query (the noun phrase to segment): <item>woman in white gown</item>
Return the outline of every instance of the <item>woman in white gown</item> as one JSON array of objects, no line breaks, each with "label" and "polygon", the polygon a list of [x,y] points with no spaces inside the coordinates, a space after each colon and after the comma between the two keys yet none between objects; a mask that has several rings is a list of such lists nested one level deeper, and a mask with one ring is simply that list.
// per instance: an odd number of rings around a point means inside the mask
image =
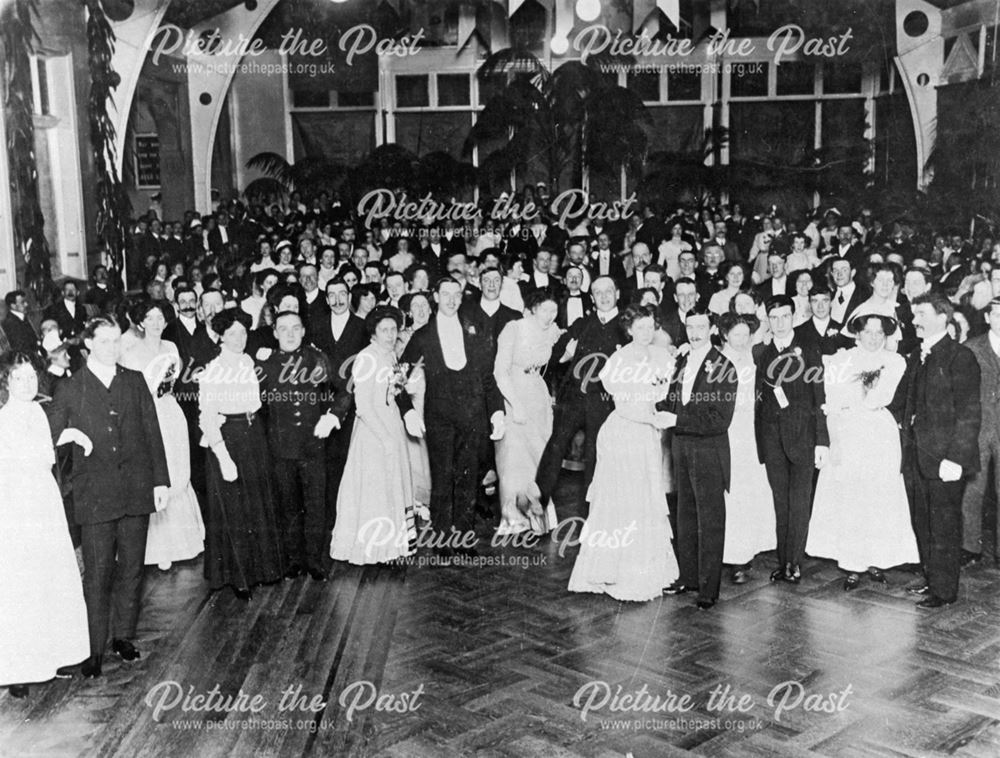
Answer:
[{"label": "woman in white gown", "polygon": [[0,607],[3,611],[3,621],[0,625],[0,685],[9,685],[12,696],[21,697],[28,695],[28,683],[47,681],[56,675],[57,668],[79,663],[90,655],[88,622],[79,569],[67,526],[62,497],[52,473],[55,456],[48,419],[40,406],[32,400],[37,394],[38,376],[29,356],[23,353],[7,353],[0,362],[0,510],[4,527],[0,531]]},{"label": "woman in white gown", "polygon": [[161,570],[168,570],[173,562],[193,559],[204,551],[205,529],[201,512],[191,481],[188,427],[183,413],[171,392],[182,366],[177,347],[171,342],[160,339],[167,322],[162,310],[152,302],[142,302],[135,306],[130,315],[132,322],[141,328],[142,337],[124,350],[119,361],[123,366],[143,373],[154,399],[170,477],[167,507],[150,515],[145,558],[145,565],[158,565]]},{"label": "woman in white gown", "polygon": [[538,534],[550,532],[557,524],[555,509],[551,502],[543,506],[535,479],[541,457],[552,431],[553,417],[552,403],[544,377],[544,370],[550,360],[553,346],[561,333],[555,322],[558,308],[554,295],[546,290],[536,290],[527,294],[524,318],[512,321],[506,325],[498,338],[494,372],[497,385],[505,400],[505,411],[508,421],[504,437],[496,443],[496,464],[499,483],[501,519],[497,534],[516,534],[530,529]]},{"label": "woman in white gown", "polygon": [[580,534],[580,549],[569,582],[569,591],[603,593],[620,600],[645,601],[661,596],[662,590],[678,578],[678,567],[671,547],[661,430],[666,427],[666,414],[655,411],[656,402],[666,397],[674,363],[667,349],[652,345],[657,316],[654,309],[630,304],[620,318],[632,341],[612,354],[599,374],[605,390],[613,396],[616,406],[598,432],[596,470],[587,495],[591,510]]},{"label": "woman in white gown", "polygon": [[759,552],[775,549],[775,515],[772,492],[767,479],[765,467],[758,461],[754,422],[755,378],[756,369],[751,352],[752,335],[758,331],[760,321],[752,314],[737,315],[728,312],[719,319],[719,331],[724,341],[722,353],[733,362],[738,378],[737,402],[728,434],[731,454],[730,490],[726,494],[726,527],[723,563],[733,566],[732,581],[737,584],[745,583],[754,558]]},{"label": "woman in white gown", "polygon": [[389,562],[412,553],[409,544],[415,535],[412,530],[413,490],[406,431],[394,396],[405,390],[405,379],[399,371],[395,353],[398,331],[402,323],[402,313],[390,306],[377,306],[366,318],[366,328],[373,342],[359,352],[351,367],[357,413],[337,502],[337,512],[331,547],[331,558],[359,565]]},{"label": "woman in white gown", "polygon": [[867,314],[853,318],[850,323],[859,345],[828,358],[824,373],[826,396],[825,408],[830,436],[830,451],[827,464],[820,470],[806,550],[811,555],[836,560],[842,570],[849,572],[844,585],[846,591],[857,587],[866,568],[872,582],[886,583],[882,568],[920,561],[911,522],[908,503],[900,467],[901,455],[898,427],[886,406],[891,402],[906,367],[903,356],[886,349],[886,340],[896,329],[896,321],[881,314]]}]

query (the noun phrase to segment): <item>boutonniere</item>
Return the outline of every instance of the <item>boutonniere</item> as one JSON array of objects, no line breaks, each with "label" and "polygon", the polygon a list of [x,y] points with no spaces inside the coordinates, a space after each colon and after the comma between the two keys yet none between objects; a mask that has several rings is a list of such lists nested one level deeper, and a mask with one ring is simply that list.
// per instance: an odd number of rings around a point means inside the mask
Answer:
[{"label": "boutonniere", "polygon": [[470,335],[476,335],[477,333],[475,326],[472,324],[468,324],[466,327],[466,332]]},{"label": "boutonniere", "polygon": [[798,357],[802,357],[802,350],[799,346],[795,346],[793,350],[794,355]]},{"label": "boutonniere", "polygon": [[828,337],[834,337],[838,336],[839,332],[837,329],[835,329],[831,328],[827,330],[826,335]]},{"label": "boutonniere", "polygon": [[707,361],[706,359],[704,366],[705,373],[710,375],[715,368],[715,363],[712,361]]},{"label": "boutonniere", "polygon": [[386,404],[390,405],[392,400],[404,391],[408,380],[411,368],[411,364],[407,363],[398,363],[394,365],[387,384],[386,400]]}]

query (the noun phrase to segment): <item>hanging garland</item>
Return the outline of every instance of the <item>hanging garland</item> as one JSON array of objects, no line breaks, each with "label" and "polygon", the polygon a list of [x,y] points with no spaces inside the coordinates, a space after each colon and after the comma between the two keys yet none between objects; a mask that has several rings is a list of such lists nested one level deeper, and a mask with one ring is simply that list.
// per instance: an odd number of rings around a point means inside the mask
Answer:
[{"label": "hanging garland", "polygon": [[96,224],[98,240],[107,252],[113,281],[120,281],[126,252],[128,219],[131,214],[131,205],[115,164],[116,153],[115,148],[116,131],[108,106],[113,91],[121,83],[120,75],[113,70],[111,62],[114,52],[115,36],[99,0],[83,0],[87,13],[88,60],[91,82],[88,103],[90,137],[95,164],[97,209]]},{"label": "hanging garland", "polygon": [[37,38],[32,19],[35,9],[35,0],[13,0],[0,15],[0,25],[4,50],[5,117],[7,128],[7,144],[14,241],[24,260],[23,284],[33,292],[37,301],[43,305],[48,299],[52,290],[49,248],[44,233],[44,217],[40,206],[37,168],[34,143],[34,105],[29,54]]}]

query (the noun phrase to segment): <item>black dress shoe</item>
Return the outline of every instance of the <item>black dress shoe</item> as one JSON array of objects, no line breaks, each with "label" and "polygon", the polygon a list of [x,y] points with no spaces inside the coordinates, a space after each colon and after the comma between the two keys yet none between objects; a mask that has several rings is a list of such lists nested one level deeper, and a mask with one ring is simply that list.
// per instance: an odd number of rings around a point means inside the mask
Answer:
[{"label": "black dress shoe", "polygon": [[856,573],[849,573],[845,580],[843,587],[845,591],[850,591],[856,589],[860,584],[860,576]]},{"label": "black dress shoe", "polygon": [[126,640],[118,639],[113,639],[111,647],[113,652],[119,656],[123,661],[130,662],[140,658],[140,652],[136,649],[132,643]]},{"label": "black dress shoe", "polygon": [[920,582],[922,583],[912,585],[906,588],[907,593],[914,595],[926,595],[929,591],[929,585],[925,582]]},{"label": "black dress shoe", "polygon": [[955,601],[946,601],[934,595],[930,595],[918,603],[917,602],[917,607],[927,609],[933,609],[949,605],[950,605]]},{"label": "black dress shoe", "polygon": [[309,573],[312,579],[319,582],[323,582],[327,581],[328,577],[327,573],[323,570],[314,568],[310,569]]},{"label": "black dress shoe", "polygon": [[70,679],[74,677],[77,670],[83,664],[74,664],[57,668],[55,675],[55,678],[60,679]]},{"label": "black dress shoe", "polygon": [[872,566],[867,572],[868,577],[872,583],[888,584],[887,579],[883,571]]},{"label": "black dress shoe", "polygon": [[237,588],[233,587],[233,592],[236,598],[240,600],[249,601],[252,597],[252,591],[248,588]]},{"label": "black dress shoe", "polygon": [[697,591],[697,587],[688,586],[683,584],[678,581],[676,581],[662,590],[664,595],[679,595],[694,591]]},{"label": "black dress shoe", "polygon": [[298,564],[293,564],[285,571],[285,578],[294,579],[302,576],[305,574],[305,570]]},{"label": "black dress shoe", "polygon": [[801,573],[799,565],[792,565],[790,564],[786,566],[785,573],[785,581],[795,584],[801,583]]},{"label": "black dress shoe", "polygon": [[785,580],[786,574],[784,567],[779,567],[772,572],[769,579],[772,583]]},{"label": "black dress shoe", "polygon": [[81,666],[81,673],[84,678],[96,678],[101,676],[102,670],[102,656],[98,655],[93,655],[84,662]]},{"label": "black dress shoe", "polygon": [[29,693],[29,689],[28,685],[10,685],[8,688],[11,697],[19,699],[27,697]]},{"label": "black dress shoe", "polygon": [[713,599],[703,598],[699,597],[696,602],[696,606],[700,609],[705,610],[713,608],[717,601]]}]

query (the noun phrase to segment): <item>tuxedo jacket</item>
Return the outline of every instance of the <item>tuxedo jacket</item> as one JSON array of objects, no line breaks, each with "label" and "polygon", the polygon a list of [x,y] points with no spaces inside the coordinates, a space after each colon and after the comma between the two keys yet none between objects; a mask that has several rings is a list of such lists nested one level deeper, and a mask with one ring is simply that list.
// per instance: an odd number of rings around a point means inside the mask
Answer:
[{"label": "tuxedo jacket", "polygon": [[[865,288],[860,285],[856,285],[851,297],[847,299],[846,308],[842,322],[845,325],[850,323],[851,315],[857,308],[871,297],[872,291]],[[839,295],[839,291],[832,292],[832,301],[836,301]]]},{"label": "tuxedo jacket", "polygon": [[924,479],[938,480],[940,461],[947,459],[962,466],[964,477],[979,470],[979,437],[981,425],[980,367],[974,352],[945,335],[931,350],[922,364],[920,349],[912,351],[908,359],[906,372],[893,401],[893,410],[897,412],[903,432],[903,454],[904,466],[914,467]]},{"label": "tuxedo jacket", "polygon": [[[754,289],[766,304],[768,299],[774,296],[771,277],[755,286]],[[780,295],[791,296],[794,294],[794,285],[790,277],[786,275],[784,288],[776,294]]]},{"label": "tuxedo jacket", "polygon": [[824,334],[819,333],[812,318],[795,328],[795,339],[805,348],[816,349],[823,355],[832,355],[840,349],[848,349],[854,346],[853,341],[842,334],[843,325],[839,322],[830,319]]},{"label": "tuxedo jacket", "polygon": [[477,330],[488,340],[491,353],[495,358],[498,338],[506,325],[512,321],[522,318],[522,314],[515,310],[502,304],[492,316],[487,314],[480,306],[481,300],[477,301],[466,300],[462,304],[459,311],[461,317],[477,324]]},{"label": "tuxedo jacket", "polygon": [[329,315],[318,322],[312,330],[312,344],[325,354],[332,375],[331,382],[339,394],[334,411],[343,422],[345,416],[352,412],[352,399],[348,391],[349,380],[351,373],[351,363],[355,356],[370,343],[363,319],[351,314],[348,319],[339,340],[334,337]]},{"label": "tuxedo jacket", "polygon": [[[218,349],[208,336],[206,326],[198,321],[192,334],[184,325],[181,318],[178,318],[164,328],[163,339],[173,342],[177,349],[182,362],[181,371],[174,386],[174,395],[179,402],[196,403],[198,395],[198,385],[195,378],[196,356],[204,358],[203,366],[215,357]],[[198,356],[199,349],[206,341],[213,349],[205,345],[204,356]]]},{"label": "tuxedo jacket", "polygon": [[582,399],[588,395],[596,395],[604,392],[603,384],[597,378],[611,354],[628,342],[629,338],[617,315],[603,325],[596,310],[588,316],[578,320],[564,332],[553,347],[550,368],[557,366],[570,340],[577,340],[575,352],[558,385],[556,396],[559,403]]},{"label": "tuxedo jacket", "polygon": [[490,351],[489,342],[476,321],[459,316],[466,359],[466,365],[458,370],[449,369],[445,362],[436,316],[413,334],[401,357],[401,362],[422,366],[425,378],[424,419],[446,420],[462,426],[484,425],[494,412],[504,410],[504,401],[494,379],[494,360]]},{"label": "tuxedo jacket", "polygon": [[26,318],[22,319],[10,311],[1,324],[10,344],[11,350],[34,354],[39,354],[39,339],[34,329]]},{"label": "tuxedo jacket", "polygon": [[670,338],[672,345],[679,346],[688,342],[685,325],[681,318],[679,310],[675,307],[668,312],[665,318],[661,321],[661,326]]},{"label": "tuxedo jacket", "polygon": [[72,484],[75,520],[79,524],[96,524],[116,520],[125,516],[143,516],[155,511],[153,489],[157,486],[170,486],[170,480],[154,400],[142,373],[118,366],[109,390],[87,367],[57,384],[49,418],[54,442],[66,428],[77,428],[91,440],[94,448],[89,456],[84,456],[82,448],[75,443],[72,447]]},{"label": "tuxedo jacket", "polygon": [[980,368],[980,400],[981,412],[980,443],[981,447],[990,441],[1000,438],[1000,358],[993,349],[987,333],[970,339],[964,344],[975,356]]},{"label": "tuxedo jacket", "polygon": [[55,302],[46,308],[43,314],[43,320],[51,319],[58,323],[60,336],[65,340],[79,336],[85,328],[88,317],[85,305],[79,299],[75,304],[75,315],[71,315],[62,300]]},{"label": "tuxedo jacket", "polygon": [[[611,277],[616,283],[620,290],[627,286],[627,277],[622,258],[612,250],[609,250],[609,258],[607,266],[607,274],[603,274]],[[602,275],[600,268],[600,254],[596,249],[590,253],[588,264],[587,264],[591,282],[595,279]],[[620,296],[619,302],[624,302]]]},{"label": "tuxedo jacket", "polygon": [[[789,460],[799,464],[804,464],[814,459],[814,447],[830,445],[825,413],[821,408],[825,402],[822,359],[818,349],[803,344],[797,333],[788,348],[780,353],[773,343],[759,346],[754,355],[757,366],[756,374],[755,429],[759,461],[764,462],[764,441],[766,435],[776,435]],[[782,408],[775,393],[776,388],[781,388],[788,405]]]},{"label": "tuxedo jacket", "polygon": [[706,355],[704,361],[695,378],[690,399],[687,405],[683,403],[682,384],[689,356],[685,355],[678,360],[672,382],[666,399],[657,404],[657,410],[665,410],[677,414],[677,421],[673,431],[675,437],[691,438],[697,442],[700,448],[711,451],[726,491],[730,489],[731,460],[728,431],[734,413],[738,386],[738,375],[731,361],[716,348],[711,346]]},{"label": "tuxedo jacket", "polygon": [[[557,325],[562,329],[568,328],[568,305],[571,295],[566,291],[559,300],[556,320]],[[582,309],[582,317],[587,317],[593,312],[594,308],[593,300],[589,294],[581,292],[578,296]]]}]

